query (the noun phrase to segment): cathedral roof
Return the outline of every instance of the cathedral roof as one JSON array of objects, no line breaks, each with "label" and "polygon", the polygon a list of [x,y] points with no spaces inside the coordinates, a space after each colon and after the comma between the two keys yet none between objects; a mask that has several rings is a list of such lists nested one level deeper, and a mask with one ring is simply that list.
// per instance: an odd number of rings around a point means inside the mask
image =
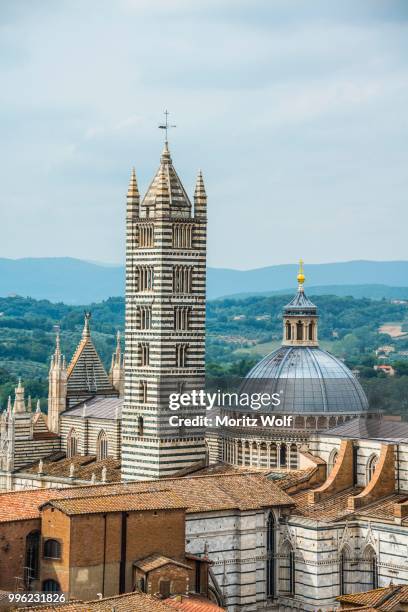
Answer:
[{"label": "cathedral roof", "polygon": [[95,418],[111,420],[116,420],[121,418],[123,403],[123,398],[113,397],[94,397],[89,400],[80,403],[64,411],[61,416],[66,417],[85,418]]},{"label": "cathedral roof", "polygon": [[293,314],[294,315],[304,314],[306,315],[310,314],[317,315],[317,308],[315,304],[307,297],[305,293],[302,284],[298,290],[296,294],[293,298],[284,308],[284,314],[287,315]]},{"label": "cathedral roof", "polygon": [[164,149],[161,158],[159,167],[142,201],[141,208],[146,212],[146,207],[155,206],[158,200],[164,200],[170,208],[172,216],[190,216],[192,207],[190,200],[174,167],[171,158],[167,143],[165,143]]},{"label": "cathedral roof", "polygon": [[90,314],[85,314],[85,322],[81,340],[69,365],[67,371],[67,388],[68,396],[80,395],[85,393],[94,394],[114,391],[108,375],[96,350],[91,337],[89,322]]}]

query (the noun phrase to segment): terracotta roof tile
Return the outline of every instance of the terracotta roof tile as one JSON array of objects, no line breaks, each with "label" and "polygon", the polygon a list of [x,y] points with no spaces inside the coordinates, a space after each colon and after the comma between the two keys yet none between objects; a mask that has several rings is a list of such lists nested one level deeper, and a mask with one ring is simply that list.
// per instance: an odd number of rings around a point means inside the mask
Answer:
[{"label": "terracotta roof tile", "polygon": [[87,487],[75,487],[63,489],[53,489],[11,492],[0,494],[0,522],[26,519],[39,517],[39,506],[47,501],[68,498],[102,497],[106,496],[111,497],[136,492],[171,491],[181,499],[183,504],[187,506],[187,513],[212,511],[232,509],[249,510],[262,507],[281,506],[293,506],[293,500],[273,482],[268,480],[263,474],[244,473],[237,475],[231,474],[192,477],[188,479],[188,487],[185,478],[171,478],[159,481],[141,481],[125,484],[100,484]]},{"label": "terracotta roof tile", "polygon": [[[87,455],[85,456],[77,455],[71,458],[67,458],[59,454],[53,457],[43,460],[42,473],[48,476],[52,476],[62,478],[69,478],[71,465],[72,463],[75,469],[74,474],[74,478],[80,480],[90,481],[94,472],[97,481],[101,481],[102,477],[102,469],[106,466],[106,482],[120,482],[121,478],[120,461],[111,457],[98,461],[94,455]],[[25,473],[38,473],[39,461],[30,466],[21,468],[19,471]]]},{"label": "terracotta roof tile", "polygon": [[113,608],[117,612],[174,612],[174,608],[160,601],[149,595],[141,593],[131,593],[92,601],[82,602],[71,602],[51,607],[20,608],[21,611],[28,612],[112,612]]},{"label": "terracotta roof tile", "polygon": [[57,509],[70,516],[75,515],[104,513],[110,512],[142,511],[147,510],[170,509],[185,509],[185,502],[169,489],[158,491],[131,492],[120,494],[110,495],[90,496],[79,498],[70,498],[50,500],[48,504]]},{"label": "terracotta roof tile", "polygon": [[224,612],[224,608],[220,608],[219,606],[212,602],[204,598],[197,596],[181,596],[170,599],[166,599],[165,603],[175,609],[181,612]]},{"label": "terracotta roof tile", "polygon": [[[352,605],[359,610],[372,609],[379,610],[383,612],[392,612],[400,602],[405,602],[408,598],[408,585],[389,585],[391,586],[376,589],[364,592],[347,595],[343,595],[336,598],[340,603],[348,605],[346,606]],[[366,606],[363,608],[360,606]]]},{"label": "terracotta roof tile", "polygon": [[133,565],[141,570],[146,573],[158,568],[162,567],[165,565],[171,564],[179,566],[188,569],[191,567],[181,562],[164,556],[159,554],[152,554],[152,555],[134,562]]}]

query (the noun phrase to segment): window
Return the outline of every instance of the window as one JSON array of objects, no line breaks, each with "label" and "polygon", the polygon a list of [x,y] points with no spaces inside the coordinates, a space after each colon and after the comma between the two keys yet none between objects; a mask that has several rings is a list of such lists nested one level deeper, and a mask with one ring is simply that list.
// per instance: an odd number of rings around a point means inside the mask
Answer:
[{"label": "window", "polygon": [[149,364],[150,356],[149,343],[139,343],[140,367],[141,366],[148,366]]},{"label": "window", "polygon": [[27,535],[26,540],[25,569],[25,584],[28,588],[31,584],[31,582],[39,578],[39,564],[40,542],[40,531],[32,531]]},{"label": "window", "polygon": [[153,266],[138,266],[138,291],[143,292],[152,291],[154,287],[154,270]]},{"label": "window", "polygon": [[191,293],[192,289],[192,266],[184,266],[178,265],[173,267],[173,293]]},{"label": "window", "polygon": [[281,593],[293,596],[295,593],[295,556],[293,548],[290,542],[286,540],[281,549],[280,560],[279,589]]},{"label": "window", "polygon": [[154,247],[154,224],[139,224],[138,227],[138,246],[142,248],[150,247]]},{"label": "window", "polygon": [[59,583],[57,581],[50,579],[43,581],[43,591],[51,593],[60,592],[61,590]]},{"label": "window", "polygon": [[187,355],[187,344],[183,344],[179,343],[181,344],[176,344],[175,350],[176,352],[176,366],[179,367],[186,367]]},{"label": "window", "polygon": [[303,325],[301,321],[298,321],[296,325],[296,339],[299,341],[303,340]]},{"label": "window", "polygon": [[60,542],[54,539],[47,539],[44,543],[44,556],[45,558],[56,559],[60,559],[61,557],[61,546]]},{"label": "window", "polygon": [[339,569],[340,595],[348,594],[352,593],[351,558],[351,551],[347,545],[343,547],[340,555],[339,564]]},{"label": "window", "polygon": [[178,306],[174,308],[174,330],[189,330],[190,314],[190,307],[184,307]]},{"label": "window", "polygon": [[191,248],[192,240],[192,224],[183,224],[173,224],[173,247],[178,248]]},{"label": "window", "polygon": [[69,433],[67,439],[67,457],[70,458],[78,454],[78,437],[76,432],[74,428],[72,428]]},{"label": "window", "polygon": [[339,450],[335,449],[330,453],[328,464],[328,474],[330,474],[333,469],[337,459],[338,455],[338,451]]},{"label": "window", "polygon": [[285,326],[286,330],[286,338],[287,340],[291,340],[292,339],[291,336],[292,336],[291,331],[291,325],[289,321],[287,321]]},{"label": "window", "polygon": [[280,449],[280,467],[286,467],[287,465],[287,449],[286,444],[281,444]]},{"label": "window", "polygon": [[272,599],[275,595],[275,524],[274,517],[271,511],[268,516],[267,524],[266,545],[267,550],[266,583],[267,597]]},{"label": "window", "polygon": [[378,567],[377,556],[375,551],[371,545],[366,547],[363,556],[364,570],[363,574],[363,578],[364,590],[370,590],[378,588]]},{"label": "window", "polygon": [[310,341],[313,341],[314,339],[314,323],[315,322],[311,321],[308,328],[308,337]]},{"label": "window", "polygon": [[138,435],[142,437],[143,437],[144,433],[144,420],[142,416],[139,416],[138,419]]},{"label": "window", "polygon": [[369,459],[367,463],[366,472],[366,485],[370,482],[374,475],[375,470],[378,462],[378,456],[376,455],[372,455]]},{"label": "window", "polygon": [[151,327],[152,315],[152,310],[150,306],[139,306],[138,309],[138,316],[139,328],[142,329],[150,329]]},{"label": "window", "polygon": [[106,433],[103,429],[99,434],[98,436],[97,445],[97,459],[100,460],[106,459],[108,456],[108,441]]},{"label": "window", "polygon": [[147,394],[148,388],[147,381],[140,381],[139,386],[139,392],[140,402],[143,403],[147,403]]},{"label": "window", "polygon": [[169,597],[171,593],[170,584],[170,580],[160,579],[159,586],[159,590],[160,594],[163,598],[167,598]]}]

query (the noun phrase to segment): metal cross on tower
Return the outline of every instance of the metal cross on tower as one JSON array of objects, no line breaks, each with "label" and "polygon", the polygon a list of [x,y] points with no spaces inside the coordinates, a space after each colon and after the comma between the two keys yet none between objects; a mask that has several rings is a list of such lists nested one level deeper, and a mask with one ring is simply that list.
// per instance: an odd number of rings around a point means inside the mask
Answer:
[{"label": "metal cross on tower", "polygon": [[164,124],[161,124],[157,127],[159,127],[159,129],[165,130],[165,141],[167,144],[168,140],[168,130],[177,126],[175,125],[170,125],[168,121],[169,111],[168,113],[167,108],[164,112],[165,117],[165,121]]}]

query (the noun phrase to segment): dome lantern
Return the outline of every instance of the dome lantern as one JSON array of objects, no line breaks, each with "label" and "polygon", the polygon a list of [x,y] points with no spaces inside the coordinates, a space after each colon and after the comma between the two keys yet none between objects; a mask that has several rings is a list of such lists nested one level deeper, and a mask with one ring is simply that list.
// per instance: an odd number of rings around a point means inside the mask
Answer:
[{"label": "dome lantern", "polygon": [[283,314],[283,346],[308,346],[310,347],[318,346],[317,324],[318,320],[317,308],[307,297],[304,291],[304,286],[305,278],[303,266],[303,260],[299,261],[299,271],[297,276],[298,286],[298,291],[292,300],[285,306]]}]

